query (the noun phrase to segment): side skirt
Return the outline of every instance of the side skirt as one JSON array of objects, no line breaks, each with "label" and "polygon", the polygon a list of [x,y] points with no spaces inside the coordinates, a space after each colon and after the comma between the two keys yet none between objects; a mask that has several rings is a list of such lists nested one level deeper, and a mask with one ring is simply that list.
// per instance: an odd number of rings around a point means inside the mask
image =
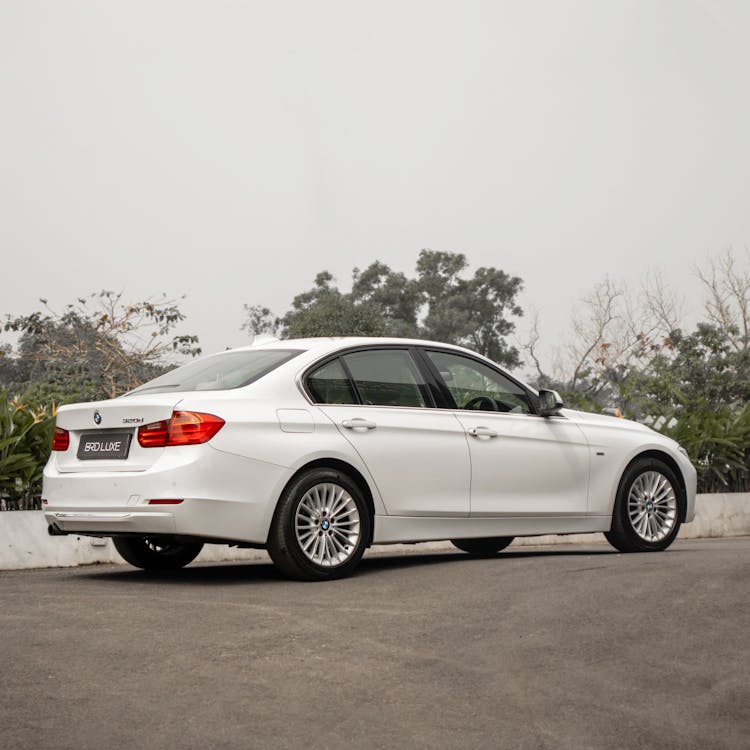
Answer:
[{"label": "side skirt", "polygon": [[509,536],[529,536],[553,534],[590,533],[609,531],[611,524],[611,516],[561,516],[549,517],[455,518],[405,517],[375,515],[373,544],[403,543],[452,539]]}]

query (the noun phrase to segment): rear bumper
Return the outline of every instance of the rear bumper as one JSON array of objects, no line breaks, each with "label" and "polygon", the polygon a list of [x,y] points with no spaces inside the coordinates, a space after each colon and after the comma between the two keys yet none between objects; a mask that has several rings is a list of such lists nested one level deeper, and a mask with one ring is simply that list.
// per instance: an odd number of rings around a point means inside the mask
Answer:
[{"label": "rear bumper", "polygon": [[[282,467],[218,451],[206,445],[184,447],[167,453],[148,469],[137,472],[60,472],[51,460],[44,472],[43,494],[46,521],[64,532],[108,536],[130,533],[143,534],[175,534],[265,544],[276,501],[289,471]],[[182,499],[178,505],[149,505],[149,499]]]},{"label": "rear bumper", "polygon": [[92,512],[58,511],[45,513],[46,522],[63,532],[72,533],[114,535],[129,533],[158,534],[174,534],[178,532],[173,513],[155,512]]}]

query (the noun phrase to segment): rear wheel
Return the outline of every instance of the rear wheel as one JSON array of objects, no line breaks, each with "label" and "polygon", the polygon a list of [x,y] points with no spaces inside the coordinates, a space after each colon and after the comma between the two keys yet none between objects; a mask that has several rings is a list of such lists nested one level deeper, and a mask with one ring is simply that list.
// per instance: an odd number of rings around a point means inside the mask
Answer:
[{"label": "rear wheel", "polygon": [[476,556],[488,557],[493,556],[510,545],[514,538],[511,536],[507,537],[478,538],[468,539],[455,539],[450,541],[454,546],[463,551]]},{"label": "rear wheel", "polygon": [[641,552],[665,550],[676,539],[680,526],[680,485],[674,472],[666,463],[654,458],[643,458],[633,462],[625,472],[619,486],[614,509],[611,529],[605,535],[609,542],[617,549],[623,552]]},{"label": "rear wheel", "polygon": [[332,469],[321,468],[304,471],[286,488],[279,501],[268,539],[267,549],[275,565],[286,575],[295,579],[312,581],[336,579],[349,575],[360,561],[369,540],[372,520],[365,498],[360,488],[348,475]]},{"label": "rear wheel", "polygon": [[194,560],[201,551],[203,544],[199,542],[183,542],[170,536],[156,537],[126,537],[113,537],[113,543],[119,554],[131,565],[147,570],[158,571],[167,571],[180,569]]}]

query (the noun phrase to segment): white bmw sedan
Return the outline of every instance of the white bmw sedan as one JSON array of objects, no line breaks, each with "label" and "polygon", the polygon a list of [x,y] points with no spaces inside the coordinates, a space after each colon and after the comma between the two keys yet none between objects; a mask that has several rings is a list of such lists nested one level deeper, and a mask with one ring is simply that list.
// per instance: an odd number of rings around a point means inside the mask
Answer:
[{"label": "white bmw sedan", "polygon": [[555,391],[534,391],[485,358],[459,347],[425,341],[377,338],[344,338],[274,341],[205,357],[173,370],[116,399],[59,408],[52,453],[44,473],[43,504],[51,533],[110,537],[125,560],[143,569],[177,569],[192,561],[206,542],[267,549],[274,563],[289,577],[321,581],[350,574],[370,544],[448,540],[470,554],[491,555],[508,546],[515,536],[600,532],[620,551],[665,550],[694,515],[696,471],[676,442],[632,421],[565,409]]}]

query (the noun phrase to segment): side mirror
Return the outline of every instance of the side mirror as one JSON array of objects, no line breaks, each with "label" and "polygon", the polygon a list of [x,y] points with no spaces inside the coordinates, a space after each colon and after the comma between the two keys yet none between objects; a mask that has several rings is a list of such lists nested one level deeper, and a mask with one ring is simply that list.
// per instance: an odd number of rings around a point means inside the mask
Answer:
[{"label": "side mirror", "polygon": [[541,416],[545,417],[558,415],[560,410],[564,407],[563,401],[558,393],[553,390],[543,389],[539,391],[539,412]]}]

